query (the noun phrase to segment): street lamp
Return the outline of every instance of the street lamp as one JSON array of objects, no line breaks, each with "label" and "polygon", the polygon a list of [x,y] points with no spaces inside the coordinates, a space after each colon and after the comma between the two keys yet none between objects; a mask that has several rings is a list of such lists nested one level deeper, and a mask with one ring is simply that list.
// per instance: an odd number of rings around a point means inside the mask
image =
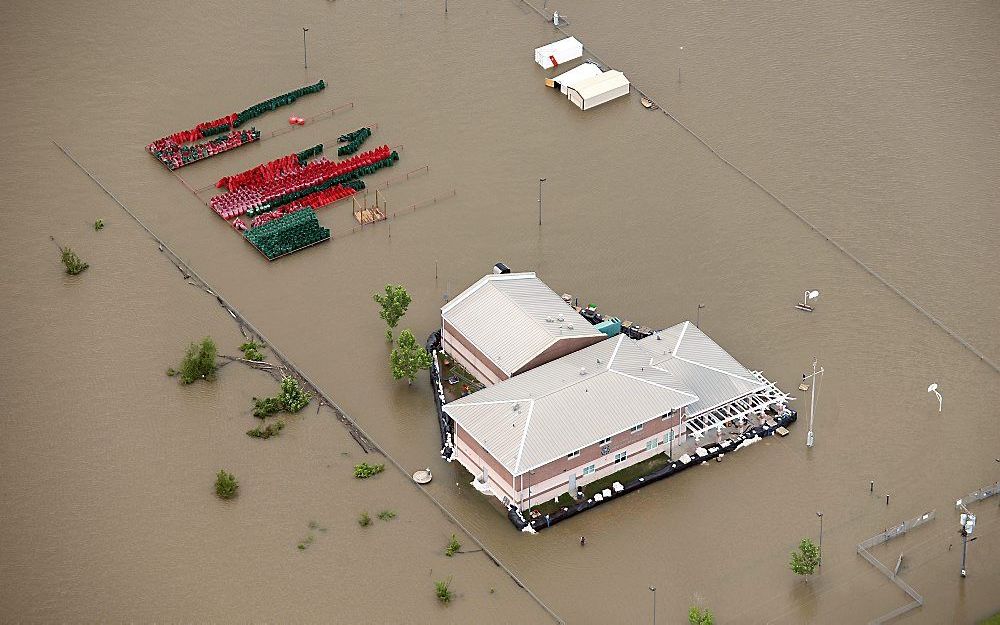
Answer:
[{"label": "street lamp", "polygon": [[815,392],[816,382],[814,378],[818,375],[822,375],[824,371],[823,367],[817,370],[817,360],[815,356],[812,364],[813,374],[802,374],[803,383],[808,379],[813,379],[813,381],[810,385],[811,396],[809,429],[807,435],[807,447],[812,447],[814,443],[814,433],[813,429],[814,415]]},{"label": "street lamp", "polygon": [[306,38],[306,34],[309,29],[304,27],[302,28],[303,34],[303,40],[304,62],[304,68],[306,69],[308,68],[307,57]]},{"label": "street lamp", "polygon": [[942,410],[943,404],[943,400],[942,396],[938,391],[938,383],[932,383],[927,390],[930,394],[932,392],[937,397],[939,404],[939,414]]},{"label": "street lamp", "polygon": [[697,304],[696,323],[696,327],[700,328],[700,312],[704,307],[705,309],[706,305],[702,303]]},{"label": "street lamp", "polygon": [[684,48],[683,46],[679,46],[679,50],[681,51],[680,58],[678,62],[678,83],[681,83],[681,60],[683,57],[683,52]]},{"label": "street lamp", "polygon": [[820,523],[819,546],[819,565],[821,568],[822,562],[822,554],[823,532],[823,513],[820,511],[815,512],[819,518]]},{"label": "street lamp", "polygon": [[539,226],[543,225],[542,224],[542,183],[546,181],[546,178],[539,178],[538,206],[539,212]]},{"label": "street lamp", "polygon": [[800,310],[807,312],[812,312],[814,307],[809,304],[809,301],[818,298],[820,294],[818,290],[814,290],[810,291],[808,290],[804,292],[804,298],[802,304],[796,304],[795,307]]},{"label": "street lamp", "polygon": [[[972,534],[974,530],[976,522],[976,516],[970,513],[962,513],[960,519],[961,527],[960,531],[963,541],[962,562],[960,572],[962,578],[967,577],[966,564],[966,558],[967,542],[970,540],[968,536]],[[973,537],[971,540],[975,540]]]},{"label": "street lamp", "polygon": [[655,597],[656,587],[651,585],[649,589],[653,594],[653,613],[652,611],[653,619],[653,625],[655,625],[656,621],[656,601]]}]

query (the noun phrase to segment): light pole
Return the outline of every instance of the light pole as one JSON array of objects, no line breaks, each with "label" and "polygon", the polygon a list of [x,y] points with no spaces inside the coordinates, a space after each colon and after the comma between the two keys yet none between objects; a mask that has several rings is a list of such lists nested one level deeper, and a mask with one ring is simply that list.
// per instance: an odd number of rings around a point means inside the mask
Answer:
[{"label": "light pole", "polygon": [[697,304],[696,323],[696,327],[700,329],[700,312],[704,307],[705,309],[706,305],[702,303]]},{"label": "light pole", "polygon": [[302,28],[303,34],[303,41],[304,63],[304,68],[306,69],[308,68],[307,57],[306,38],[306,34],[309,29],[304,27]]},{"label": "light pole", "polygon": [[680,56],[678,63],[678,83],[682,83],[681,76],[681,60],[683,57],[683,53],[684,47],[680,45],[679,50],[681,51]]},{"label": "light pole", "polygon": [[546,181],[546,178],[539,178],[538,206],[539,214],[539,226],[543,225],[542,224],[542,183]]},{"label": "light pole", "polygon": [[820,511],[815,512],[819,518],[820,523],[819,544],[819,566],[822,567],[822,555],[823,533],[823,513]]},{"label": "light pole", "polygon": [[809,301],[818,298],[820,294],[818,290],[814,290],[810,291],[808,290],[804,292],[804,298],[802,304],[796,304],[794,308],[807,312],[812,312],[814,308],[809,303]]},{"label": "light pole", "polygon": [[938,391],[938,383],[932,383],[927,390],[930,394],[932,391],[937,398],[939,403],[939,414],[942,410],[943,404],[943,400],[942,396]]},{"label": "light pole", "polygon": [[656,587],[651,585],[648,589],[652,592],[653,598],[653,607],[652,611],[653,621],[653,625],[657,624],[656,623],[656,599],[655,597]]},{"label": "light pole", "polygon": [[812,364],[813,374],[802,374],[803,382],[808,379],[812,380],[810,386],[811,396],[809,429],[807,435],[807,447],[812,447],[814,443],[814,434],[813,427],[816,379],[816,375],[822,375],[824,371],[823,367],[817,370],[817,360],[815,356]]},{"label": "light pole", "polygon": [[[962,562],[960,572],[961,577],[964,578],[967,576],[966,564],[967,544],[969,540],[968,536],[973,533],[975,527],[976,519],[975,515],[963,513],[960,518],[961,528],[960,532],[962,536],[963,541]],[[976,540],[974,538],[970,540]]]}]

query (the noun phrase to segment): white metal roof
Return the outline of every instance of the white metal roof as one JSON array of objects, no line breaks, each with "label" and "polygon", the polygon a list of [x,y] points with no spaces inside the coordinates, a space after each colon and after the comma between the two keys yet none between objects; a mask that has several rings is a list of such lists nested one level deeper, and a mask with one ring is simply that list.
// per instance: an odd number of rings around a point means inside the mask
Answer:
[{"label": "white metal roof", "polygon": [[442,317],[489,359],[509,376],[560,339],[576,337],[596,337],[604,339],[604,335],[564,301],[532,272],[486,275],[453,299],[441,309]]},{"label": "white metal roof", "polygon": [[544,68],[548,69],[554,66],[550,57],[554,57],[558,65],[581,57],[583,53],[583,44],[574,37],[569,37],[535,49],[534,54],[535,61]]},{"label": "white metal roof", "polygon": [[651,366],[650,353],[640,347],[639,342],[622,335],[600,342],[445,405],[444,410],[488,452],[515,476],[647,421],[697,401],[698,397],[681,381],[668,371]]},{"label": "white metal roof", "polygon": [[568,71],[553,77],[551,81],[560,85],[560,89],[562,93],[566,93],[567,88],[575,85],[579,82],[586,79],[592,78],[601,74],[601,69],[594,63],[586,62]]},{"label": "white metal roof", "polygon": [[582,80],[573,85],[572,89],[578,93],[585,100],[600,95],[621,87],[631,85],[622,72],[615,70],[610,70],[599,75]]},{"label": "white metal roof", "polygon": [[765,388],[765,382],[757,375],[747,369],[693,324],[689,320],[638,341],[640,345],[650,353],[654,366],[668,371],[681,380],[699,397],[698,401],[687,407],[688,418]]}]

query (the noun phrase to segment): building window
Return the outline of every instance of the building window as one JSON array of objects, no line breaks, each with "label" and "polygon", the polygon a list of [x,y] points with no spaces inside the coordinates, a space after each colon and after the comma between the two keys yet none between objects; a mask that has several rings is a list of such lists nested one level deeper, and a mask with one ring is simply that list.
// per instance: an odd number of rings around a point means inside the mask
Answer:
[{"label": "building window", "polygon": [[586,475],[593,474],[595,471],[595,466],[596,465],[592,464],[587,466],[583,468],[583,474]]},{"label": "building window", "polygon": [[639,424],[635,425],[631,430],[632,433],[636,433],[641,431],[643,428],[643,424]]},{"label": "building window", "polygon": [[615,454],[614,461],[615,464],[623,462],[627,459],[627,451],[623,451]]},{"label": "building window", "polygon": [[646,449],[647,451],[651,451],[655,449],[657,447],[658,443],[657,439],[655,438],[648,440],[646,443]]},{"label": "building window", "polygon": [[598,442],[598,445],[603,445],[608,444],[611,442],[612,438],[611,436],[608,437],[603,439]]},{"label": "building window", "polygon": [[664,444],[670,443],[675,438],[674,431],[669,429],[664,437]]},{"label": "building window", "polygon": [[567,459],[571,459],[580,456],[581,450],[577,450],[567,455]]}]

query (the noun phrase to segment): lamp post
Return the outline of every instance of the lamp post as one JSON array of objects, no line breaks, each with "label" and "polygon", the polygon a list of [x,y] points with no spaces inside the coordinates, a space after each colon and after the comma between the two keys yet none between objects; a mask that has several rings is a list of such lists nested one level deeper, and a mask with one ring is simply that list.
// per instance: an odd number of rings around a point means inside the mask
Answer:
[{"label": "lamp post", "polygon": [[822,555],[823,533],[823,513],[820,511],[815,512],[819,518],[820,523],[819,544],[819,566],[822,567]]},{"label": "lamp post", "polygon": [[702,303],[697,304],[696,323],[696,327],[700,328],[700,312],[704,307],[705,309],[706,305]]},{"label": "lamp post", "polygon": [[681,60],[683,57],[683,52],[684,48],[683,46],[679,46],[679,50],[681,51],[680,56],[678,63],[678,83],[682,83],[681,76]]},{"label": "lamp post", "polygon": [[652,619],[653,625],[657,624],[656,623],[656,599],[655,597],[656,587],[651,585],[648,589],[652,592],[653,598],[652,614],[653,620]]},{"label": "lamp post", "polygon": [[816,375],[822,375],[824,371],[823,367],[817,370],[817,360],[815,356],[812,365],[813,370],[812,374],[802,374],[803,381],[812,379],[810,386],[811,396],[809,429],[807,435],[807,447],[812,447],[814,443],[814,434],[813,427],[816,379]]},{"label": "lamp post", "polygon": [[538,206],[539,214],[539,226],[543,225],[542,224],[542,183],[546,181],[546,178],[539,178]]},{"label": "lamp post", "polygon": [[303,34],[303,41],[304,63],[304,68],[307,69],[308,67],[307,58],[306,35],[309,29],[304,27],[302,28]]},{"label": "lamp post", "polygon": [[809,301],[818,298],[820,294],[818,290],[814,290],[810,291],[804,291],[804,298],[802,304],[796,304],[795,307],[800,310],[807,312],[812,312],[814,307],[809,304]]},{"label": "lamp post", "polygon": [[943,400],[942,396],[938,391],[938,383],[932,383],[927,390],[930,394],[932,392],[937,397],[939,404],[939,414],[942,410],[943,404]]},{"label": "lamp post", "polygon": [[[967,576],[966,563],[967,548],[968,536],[972,534],[974,530],[976,521],[975,515],[968,513],[962,513],[960,519],[961,527],[960,531],[963,541],[962,562],[960,572],[961,577],[964,578]],[[974,538],[970,540],[976,540]]]}]

